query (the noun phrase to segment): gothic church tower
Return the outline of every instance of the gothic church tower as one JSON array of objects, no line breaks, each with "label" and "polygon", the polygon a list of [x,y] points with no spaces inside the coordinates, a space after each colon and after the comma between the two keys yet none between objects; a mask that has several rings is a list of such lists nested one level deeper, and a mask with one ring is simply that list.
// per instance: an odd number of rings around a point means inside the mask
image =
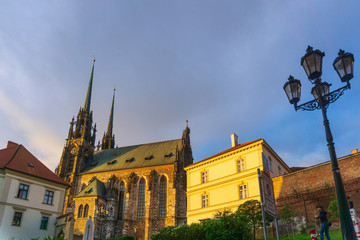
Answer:
[{"label": "gothic church tower", "polygon": [[62,178],[72,186],[67,191],[65,198],[63,213],[72,212],[73,210],[73,197],[78,193],[79,189],[76,189],[77,175],[85,166],[94,155],[94,145],[96,133],[96,123],[93,127],[93,119],[92,112],[90,109],[91,98],[95,58],[93,62],[90,78],[86,96],[83,109],[81,107],[75,121],[73,117],[70,123],[69,133],[68,134],[61,158],[59,167],[57,172],[58,176]]}]

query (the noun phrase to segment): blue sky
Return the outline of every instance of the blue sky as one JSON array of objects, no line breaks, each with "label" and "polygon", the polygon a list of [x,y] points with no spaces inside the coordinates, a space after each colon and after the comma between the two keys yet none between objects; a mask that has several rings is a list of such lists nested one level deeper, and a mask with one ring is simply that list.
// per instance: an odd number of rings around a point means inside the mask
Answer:
[{"label": "blue sky", "polygon": [[348,155],[352,149],[360,147],[359,131],[360,115],[359,49],[360,35],[359,1],[278,1],[185,1],[3,1],[0,11],[0,147],[4,148],[8,139],[22,144],[52,169],[58,164],[71,119],[83,104],[90,74],[92,57],[96,56],[95,72],[91,106],[98,131],[98,140],[106,129],[110,108],[113,88],[116,87],[114,131],[117,145],[122,146],[180,138],[185,125],[185,120],[189,120],[194,159],[198,161],[230,147],[230,133],[236,133],[241,143],[263,137],[289,166],[307,166],[329,160],[321,114],[318,110],[311,112],[295,112],[285,96],[283,86],[290,74],[302,82],[302,103],[312,99],[310,93],[311,85],[299,63],[308,45],[326,52],[323,63],[323,80],[333,84],[331,90],[342,86],[331,65],[341,47],[355,55],[355,78],[351,81],[352,87],[335,103],[330,106],[328,112],[338,157]]}]

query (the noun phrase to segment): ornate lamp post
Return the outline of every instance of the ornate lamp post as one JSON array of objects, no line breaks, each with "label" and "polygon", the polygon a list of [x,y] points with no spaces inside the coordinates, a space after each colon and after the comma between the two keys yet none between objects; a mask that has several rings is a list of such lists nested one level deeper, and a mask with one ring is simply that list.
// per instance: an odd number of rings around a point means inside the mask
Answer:
[{"label": "ornate lamp post", "polygon": [[330,88],[331,84],[321,81],[322,69],[322,59],[325,55],[324,53],[318,50],[313,50],[313,47],[308,46],[306,54],[301,59],[301,63],[310,81],[314,86],[311,91],[311,92],[315,99],[298,106],[297,103],[299,102],[301,94],[301,84],[299,80],[295,79],[290,75],[288,80],[283,87],[290,103],[293,104],[296,111],[300,109],[308,111],[312,111],[321,108],[323,117],[327,142],[334,178],[340,216],[341,227],[343,239],[348,240],[355,240],[356,238],[343,184],[338,165],[335,149],[327,115],[327,109],[330,103],[334,102],[343,94],[345,90],[350,89],[350,85],[349,81],[353,78],[353,68],[354,58],[351,53],[346,53],[342,50],[340,50],[338,56],[333,63],[334,68],[338,74],[342,82],[346,82],[346,85],[334,91],[330,92]]}]

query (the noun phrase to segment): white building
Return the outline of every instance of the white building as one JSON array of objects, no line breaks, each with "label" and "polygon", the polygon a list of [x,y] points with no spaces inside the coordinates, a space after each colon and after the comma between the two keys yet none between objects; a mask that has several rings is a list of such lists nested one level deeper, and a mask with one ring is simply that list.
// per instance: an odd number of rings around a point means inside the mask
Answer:
[{"label": "white building", "polygon": [[49,236],[53,237],[55,229],[56,217],[61,214],[65,194],[68,184],[58,177],[34,156],[23,146],[9,141],[6,148],[0,150],[0,240],[5,240],[13,238],[25,240],[35,238],[43,238]]}]

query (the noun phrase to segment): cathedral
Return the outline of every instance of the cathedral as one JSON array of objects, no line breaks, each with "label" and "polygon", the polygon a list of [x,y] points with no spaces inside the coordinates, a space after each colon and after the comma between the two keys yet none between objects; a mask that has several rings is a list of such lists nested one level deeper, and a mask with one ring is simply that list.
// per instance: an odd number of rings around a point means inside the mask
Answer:
[{"label": "cathedral", "polygon": [[95,146],[96,131],[96,124],[93,124],[93,113],[90,108],[95,59],[92,68],[84,105],[79,111],[76,118],[72,119],[66,141],[56,173],[70,185],[66,193],[63,211],[64,215],[71,214],[75,220],[74,227],[74,238],[79,237],[84,233],[86,221],[91,217],[94,222],[94,239],[105,239],[129,235],[135,236],[139,240],[148,240],[152,234],[164,227],[178,225],[186,223],[186,173],[184,168],[193,163],[192,152],[190,142],[190,130],[187,123],[181,138],[173,140],[121,147],[115,147],[115,137],[113,133],[114,104],[115,90],[112,101],[107,131],[103,134],[102,141]]}]

